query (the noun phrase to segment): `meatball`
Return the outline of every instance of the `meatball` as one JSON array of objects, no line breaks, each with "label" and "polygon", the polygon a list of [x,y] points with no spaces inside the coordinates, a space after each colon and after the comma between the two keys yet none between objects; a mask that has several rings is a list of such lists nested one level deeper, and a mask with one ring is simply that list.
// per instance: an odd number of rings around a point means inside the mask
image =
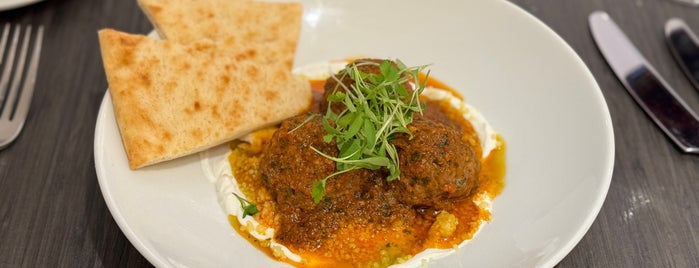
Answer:
[{"label": "meatball", "polygon": [[417,207],[427,207],[446,210],[453,201],[464,199],[470,196],[473,189],[477,186],[480,163],[476,157],[474,151],[464,139],[460,130],[435,121],[417,117],[408,127],[414,136],[411,140],[407,134],[399,134],[393,142],[398,152],[399,164],[401,174],[399,179],[392,182],[392,187],[401,193],[398,198],[404,203]]},{"label": "meatball", "polygon": [[386,174],[381,170],[357,169],[327,179],[325,196],[319,204],[312,203],[312,187],[315,182],[322,179],[336,171],[336,163],[312,150],[310,146],[330,156],[336,156],[338,152],[335,142],[325,143],[322,138],[326,131],[322,126],[321,118],[317,117],[301,125],[307,117],[302,115],[284,121],[273,136],[261,159],[259,168],[263,182],[277,202],[276,209],[279,214],[280,225],[276,236],[278,240],[310,250],[320,247],[326,239],[332,238],[335,232],[350,219],[356,222],[366,222],[387,223],[399,218],[409,223],[412,218],[411,207],[400,203],[388,188],[385,178]]},{"label": "meatball", "polygon": [[[337,91],[345,92],[345,88],[349,88],[356,82],[346,73],[345,68],[332,77],[329,77],[326,81],[324,88],[324,93],[320,103],[320,112],[325,113],[328,108],[328,104],[327,97]],[[365,73],[378,74],[381,72],[379,67],[380,63],[384,61],[383,59],[359,59],[349,64],[346,66],[351,66],[352,64],[356,64],[358,70]],[[341,103],[333,103],[331,107],[334,113],[338,114],[345,109],[345,105]],[[407,82],[403,84],[409,94],[412,92],[412,86]],[[397,66],[394,62],[390,62],[395,66]],[[403,77],[408,76],[405,73]]]},{"label": "meatball", "polygon": [[325,143],[322,136],[326,134],[319,117],[304,123],[308,115],[299,115],[282,122],[280,128],[276,131],[262,157],[260,164],[261,178],[280,204],[290,204],[304,208],[314,207],[311,197],[311,190],[314,182],[324,178],[335,171],[335,162],[315,152],[311,147],[329,155],[338,155],[338,150],[334,142]]}]

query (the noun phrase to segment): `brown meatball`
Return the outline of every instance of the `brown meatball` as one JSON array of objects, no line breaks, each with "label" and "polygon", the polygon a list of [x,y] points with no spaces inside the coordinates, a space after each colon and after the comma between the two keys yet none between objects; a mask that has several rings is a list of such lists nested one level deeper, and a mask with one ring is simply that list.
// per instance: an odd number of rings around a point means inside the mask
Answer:
[{"label": "brown meatball", "polygon": [[335,142],[325,143],[322,138],[325,133],[320,116],[302,125],[308,115],[300,115],[284,121],[273,136],[261,160],[260,165],[261,178],[280,204],[287,204],[303,208],[312,208],[314,204],[311,196],[313,183],[335,172],[335,162],[313,151],[311,147],[317,149],[326,154],[333,156],[339,154]]},{"label": "brown meatball", "polygon": [[[332,77],[329,77],[326,81],[324,88],[324,93],[320,103],[320,113],[324,113],[328,110],[328,104],[327,97],[335,92],[344,92],[345,88],[349,88],[356,82],[343,69]],[[384,61],[383,59],[358,59],[346,66],[351,66],[352,64],[356,64],[359,71],[372,74],[378,74],[381,72],[379,67],[380,63]],[[337,115],[345,109],[345,105],[341,103],[332,103],[332,109]],[[409,94],[412,92],[412,88],[408,82],[403,84]],[[390,62],[395,66],[396,66],[395,62]],[[339,79],[340,83],[337,83]]]},{"label": "brown meatball", "polygon": [[260,161],[261,178],[277,201],[276,209],[281,223],[275,238],[280,241],[298,246],[310,250],[320,247],[326,239],[331,239],[335,231],[349,221],[367,223],[365,222],[388,223],[398,218],[410,223],[414,216],[411,207],[400,203],[388,188],[383,170],[358,169],[327,179],[325,196],[319,204],[313,204],[312,189],[313,183],[335,172],[335,162],[313,151],[311,146],[331,156],[336,156],[338,152],[335,142],[325,143],[322,138],[325,133],[320,116],[298,127],[308,117],[304,115],[285,120],[274,134]]},{"label": "brown meatball", "polygon": [[399,195],[400,201],[415,207],[430,207],[438,209],[447,209],[453,201],[467,198],[478,183],[478,174],[480,170],[480,163],[470,145],[464,141],[463,136],[459,130],[436,121],[420,118],[416,118],[408,127],[414,136],[410,140],[408,135],[402,134],[397,136],[393,142],[398,152],[401,175],[399,179],[392,182],[392,187],[403,193]]}]

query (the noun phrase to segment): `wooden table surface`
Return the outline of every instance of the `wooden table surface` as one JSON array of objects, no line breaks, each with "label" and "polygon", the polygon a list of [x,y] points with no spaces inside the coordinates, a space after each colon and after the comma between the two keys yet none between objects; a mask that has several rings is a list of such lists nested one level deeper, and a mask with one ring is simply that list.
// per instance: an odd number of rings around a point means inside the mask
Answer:
[{"label": "wooden table surface", "polygon": [[[148,33],[152,27],[140,11],[135,0],[47,0],[24,8],[0,12],[0,22],[44,24],[46,32],[32,110],[21,136],[8,148],[0,152],[0,267],[142,267],[151,265],[127,240],[116,224],[107,208],[98,185],[93,154],[93,140],[97,113],[107,85],[101,63],[96,33],[98,29],[110,27],[133,33]],[[616,146],[615,164],[612,182],[604,206],[589,231],[571,253],[559,263],[558,267],[699,267],[699,156],[682,154],[649,119],[623,88],[599,53],[589,33],[587,17],[593,10],[604,10],[609,13],[648,59],[695,111],[699,111],[699,91],[693,88],[671,57],[663,38],[663,22],[672,17],[682,17],[695,31],[699,31],[699,8],[691,8],[665,0],[590,0],[572,1],[550,0],[512,0],[516,4],[537,17],[559,34],[582,58],[597,80],[606,99],[612,117]]]}]

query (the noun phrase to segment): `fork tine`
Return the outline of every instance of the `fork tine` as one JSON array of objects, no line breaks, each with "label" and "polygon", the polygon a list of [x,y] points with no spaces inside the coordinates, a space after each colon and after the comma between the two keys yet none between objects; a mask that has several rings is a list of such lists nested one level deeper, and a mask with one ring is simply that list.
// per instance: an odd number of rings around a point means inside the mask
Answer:
[{"label": "fork tine", "polygon": [[[17,63],[15,67],[14,75],[10,89],[7,96],[8,96],[5,102],[5,107],[3,108],[3,112],[0,120],[11,120],[17,103],[17,95],[20,94],[19,89],[20,84],[24,75],[24,69],[26,61],[26,57],[30,39],[32,30],[31,26],[27,26],[25,31],[20,49],[19,55],[17,59]],[[10,58],[11,61],[14,58]]]},{"label": "fork tine", "polygon": [[16,49],[19,37],[20,26],[18,24],[15,28],[15,31],[12,38],[10,48],[7,54],[7,59],[5,62],[5,66],[2,75],[0,79],[0,105],[3,105],[0,108],[0,114],[2,114],[2,111],[6,110],[5,98],[11,73],[13,67]]},{"label": "fork tine", "polygon": [[[0,151],[8,146],[20,133],[24,125],[31,101],[34,89],[43,38],[43,26],[39,26],[34,37],[32,37],[32,26],[27,26],[22,39],[22,43],[18,53],[17,46],[23,26],[16,25],[11,42],[10,49],[6,51],[0,51],[0,55],[5,54],[4,67],[0,83],[0,96],[8,97],[4,101],[0,101],[1,106],[0,109]],[[11,27],[7,24],[0,40],[0,47],[5,48],[9,37],[8,31]],[[13,82],[8,92],[3,92],[8,90],[9,81]],[[29,50],[31,50],[31,55],[28,56]],[[19,53],[18,58],[14,55]],[[9,76],[13,76],[11,81]],[[28,66],[25,64],[29,62]]]},{"label": "fork tine", "polygon": [[32,53],[31,58],[23,86],[21,95],[18,101],[13,118],[13,120],[18,120],[23,122],[25,120],[31,104],[31,100],[33,95],[39,62],[40,55],[42,47],[43,33],[44,28],[40,25],[37,30],[36,36]]},{"label": "fork tine", "polygon": [[8,23],[6,23],[4,28],[3,31],[2,36],[0,39],[0,63],[2,63],[3,59],[3,57],[6,45],[7,45],[7,40],[9,35],[10,29],[10,24]]}]

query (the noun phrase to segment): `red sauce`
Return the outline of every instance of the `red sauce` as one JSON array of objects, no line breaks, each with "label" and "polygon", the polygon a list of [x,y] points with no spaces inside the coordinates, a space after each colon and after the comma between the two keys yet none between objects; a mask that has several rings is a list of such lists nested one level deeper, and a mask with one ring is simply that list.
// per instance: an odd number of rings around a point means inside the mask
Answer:
[{"label": "red sauce", "polygon": [[[259,241],[250,236],[233,216],[229,218],[232,226],[255,246],[270,256],[300,267],[348,267],[359,266],[370,267],[374,266],[383,267],[404,261],[427,248],[452,248],[464,241],[471,239],[483,221],[490,221],[491,215],[487,210],[478,206],[473,202],[473,198],[485,194],[492,199],[501,192],[504,186],[505,164],[505,143],[499,136],[497,146],[486,158],[480,160],[481,168],[478,177],[478,185],[471,197],[454,203],[452,209],[435,217],[415,218],[408,227],[399,220],[390,225],[349,220],[334,235],[333,239],[317,250],[310,250],[289,245],[284,245],[304,259],[301,263],[296,263],[285,258],[279,254],[274,254],[267,241]],[[254,216],[261,224],[279,230],[280,221],[276,211],[276,204],[269,191],[261,181],[258,169],[262,152],[273,134],[274,129],[268,129],[257,133],[255,142],[251,144],[243,143],[232,144],[232,153],[228,158],[239,185],[250,201],[257,204],[261,212]],[[458,124],[464,131],[464,138],[478,149],[477,155],[481,155],[479,142],[476,134],[468,121],[464,120],[460,113],[447,104],[435,102],[444,112],[446,117]],[[430,77],[427,85],[448,90],[461,98],[456,91],[439,81]],[[322,92],[325,80],[310,81],[314,91]]]}]

